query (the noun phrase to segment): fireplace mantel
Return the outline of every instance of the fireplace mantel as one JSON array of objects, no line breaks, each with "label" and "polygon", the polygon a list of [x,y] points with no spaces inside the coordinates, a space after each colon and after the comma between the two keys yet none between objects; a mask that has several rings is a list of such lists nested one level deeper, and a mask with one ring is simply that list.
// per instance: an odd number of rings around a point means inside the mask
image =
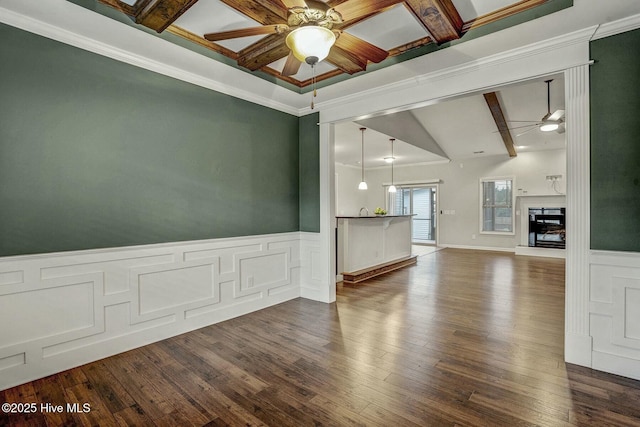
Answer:
[{"label": "fireplace mantel", "polygon": [[515,196],[518,198],[531,198],[536,197],[540,198],[553,197],[566,197],[566,194],[520,194]]}]

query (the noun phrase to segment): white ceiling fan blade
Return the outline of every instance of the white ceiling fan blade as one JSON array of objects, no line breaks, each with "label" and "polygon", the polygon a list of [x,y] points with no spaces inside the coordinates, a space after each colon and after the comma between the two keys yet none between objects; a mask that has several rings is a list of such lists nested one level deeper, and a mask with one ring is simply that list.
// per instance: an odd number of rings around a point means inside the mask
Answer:
[{"label": "white ceiling fan blade", "polygon": [[536,129],[538,129],[538,126],[536,125],[523,132],[516,135],[516,137],[519,137],[523,135]]},{"label": "white ceiling fan blade", "polygon": [[564,116],[565,110],[557,110],[547,118],[547,120],[552,121],[557,121],[563,118]]},{"label": "white ceiling fan blade", "polygon": [[558,129],[555,131],[560,134],[565,133],[566,130],[565,125],[564,123],[560,123]]},{"label": "white ceiling fan blade", "polygon": [[[527,128],[533,126],[538,126],[540,125],[539,121],[534,123],[520,126],[512,127],[507,128],[507,130],[512,131],[519,129],[522,129]],[[496,130],[491,133],[498,133],[501,131],[499,130]]]}]

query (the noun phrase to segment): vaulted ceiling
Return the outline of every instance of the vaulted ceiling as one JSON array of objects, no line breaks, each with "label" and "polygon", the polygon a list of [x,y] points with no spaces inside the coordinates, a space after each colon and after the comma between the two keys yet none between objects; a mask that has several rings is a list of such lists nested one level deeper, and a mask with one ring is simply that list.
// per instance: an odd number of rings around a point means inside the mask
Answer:
[{"label": "vaulted ceiling", "polygon": [[328,0],[321,2],[298,0],[98,0],[129,17],[134,23],[160,33],[171,33],[229,59],[240,68],[269,77],[296,90],[304,91],[311,83],[312,72],[311,68],[294,60],[293,68],[283,73],[283,68],[290,65],[289,50],[284,40],[290,29],[287,20],[295,7],[328,8],[338,16],[339,22],[331,27],[338,37],[327,59],[316,66],[317,81],[328,84],[365,71],[388,66],[472,38],[474,31],[486,32],[512,25],[556,11],[569,3],[551,0]]},{"label": "vaulted ceiling", "polygon": [[[562,127],[556,131],[544,132],[538,126],[550,107],[552,112],[565,110],[563,75],[559,74],[510,85],[483,92],[471,94],[419,108],[353,122],[337,123],[335,133],[335,161],[340,164],[359,167],[361,159],[361,133],[359,128],[366,127],[364,160],[367,168],[388,167],[383,158],[390,156],[390,137],[395,138],[394,145],[395,165],[456,161],[489,156],[515,157],[519,153],[547,150],[565,149],[565,133]],[[511,151],[507,147],[491,111],[491,107],[485,98],[485,94],[493,94],[500,106],[512,144]],[[548,99],[546,80],[551,80]]]}]

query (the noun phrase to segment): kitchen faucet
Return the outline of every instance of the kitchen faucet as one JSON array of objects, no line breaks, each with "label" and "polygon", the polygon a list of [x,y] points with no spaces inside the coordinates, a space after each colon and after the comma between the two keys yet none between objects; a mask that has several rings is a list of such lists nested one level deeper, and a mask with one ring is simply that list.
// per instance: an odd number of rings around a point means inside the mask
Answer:
[{"label": "kitchen faucet", "polygon": [[366,207],[362,207],[359,212],[359,216],[362,216],[362,211],[365,210],[366,212],[366,216],[369,216],[369,212],[367,208]]}]

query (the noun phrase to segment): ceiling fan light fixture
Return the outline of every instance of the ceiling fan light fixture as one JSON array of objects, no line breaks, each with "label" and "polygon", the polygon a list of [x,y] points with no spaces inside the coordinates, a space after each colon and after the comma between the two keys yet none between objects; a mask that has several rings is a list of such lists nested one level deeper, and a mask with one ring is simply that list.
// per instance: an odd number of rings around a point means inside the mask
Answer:
[{"label": "ceiling fan light fixture", "polygon": [[541,124],[540,129],[540,130],[544,132],[549,132],[557,130],[559,127],[559,123],[554,121],[548,121]]},{"label": "ceiling fan light fixture", "polygon": [[336,40],[335,34],[327,28],[315,25],[310,25],[297,28],[290,32],[287,36],[285,41],[287,46],[292,51],[294,56],[302,62],[312,65],[321,61],[327,57],[331,48]]}]

